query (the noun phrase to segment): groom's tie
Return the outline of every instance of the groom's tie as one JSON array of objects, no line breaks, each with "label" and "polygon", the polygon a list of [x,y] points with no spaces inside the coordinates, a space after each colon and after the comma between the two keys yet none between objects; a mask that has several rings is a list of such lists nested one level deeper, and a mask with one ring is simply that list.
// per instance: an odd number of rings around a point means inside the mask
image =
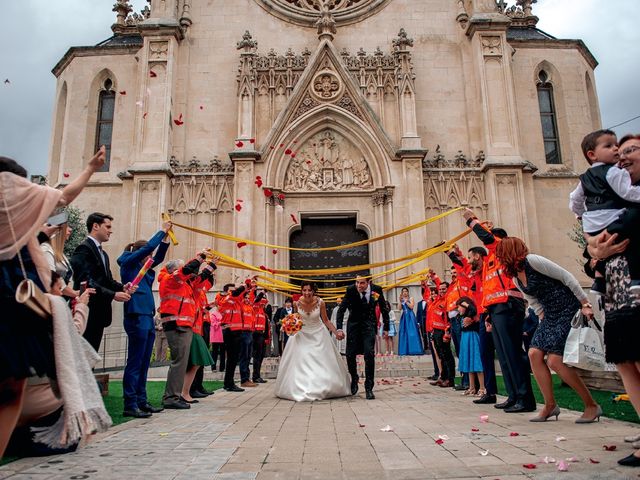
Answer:
[{"label": "groom's tie", "polygon": [[366,297],[366,292],[362,292],[362,297],[361,299],[363,304],[367,304],[368,303]]}]

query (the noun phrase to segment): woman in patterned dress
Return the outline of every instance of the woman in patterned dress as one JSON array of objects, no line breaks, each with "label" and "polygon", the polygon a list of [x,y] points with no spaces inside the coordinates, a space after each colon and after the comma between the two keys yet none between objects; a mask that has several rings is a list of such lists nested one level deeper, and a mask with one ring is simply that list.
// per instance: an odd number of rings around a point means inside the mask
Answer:
[{"label": "woman in patterned dress", "polygon": [[554,397],[551,373],[551,369],[580,396],[585,406],[584,414],[575,423],[591,423],[599,419],[602,413],[600,406],[596,403],[576,370],[563,363],[563,352],[573,316],[579,310],[587,317],[593,316],[593,311],[586,295],[573,275],[555,263],[538,255],[530,254],[526,245],[521,239],[514,237],[506,237],[497,246],[496,257],[504,265],[506,275],[512,278],[540,319],[540,324],[532,339],[529,354],[531,367],[544,398],[545,404],[539,416],[529,419],[534,422],[543,422],[552,417],[558,418],[560,411]]}]

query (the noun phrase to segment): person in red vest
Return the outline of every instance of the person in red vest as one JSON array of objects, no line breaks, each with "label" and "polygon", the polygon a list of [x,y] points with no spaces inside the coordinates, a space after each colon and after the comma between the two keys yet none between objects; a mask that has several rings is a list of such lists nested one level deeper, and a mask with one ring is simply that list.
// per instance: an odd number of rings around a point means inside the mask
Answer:
[{"label": "person in red vest", "polygon": [[163,407],[170,409],[186,409],[191,408],[189,404],[181,400],[181,395],[188,363],[196,311],[192,288],[188,280],[197,274],[201,264],[206,258],[204,251],[186,264],[181,260],[171,260],[163,267],[158,276],[160,303],[160,315],[171,353],[171,363],[168,374],[163,400]]},{"label": "person in red vest", "polygon": [[428,325],[432,330],[433,343],[437,354],[440,360],[440,377],[437,381],[429,382],[433,385],[445,388],[450,387],[454,387],[455,367],[455,361],[451,349],[451,344],[450,327],[447,316],[445,295],[449,284],[442,282],[435,272],[431,270],[429,274],[438,291],[437,295],[429,302],[427,309],[427,319]]},{"label": "person in red vest", "polygon": [[[451,266],[451,275],[452,279],[446,291],[445,296],[446,307],[447,313],[447,317],[451,326],[451,335],[455,349],[455,355],[459,361],[461,344],[462,328],[462,320],[458,313],[457,304],[458,299],[468,295],[468,288],[465,283],[459,281],[455,268]],[[454,390],[467,390],[469,387],[469,377],[467,373],[462,373],[461,385],[455,385]]]},{"label": "person in red vest", "polygon": [[240,336],[243,329],[242,305],[243,295],[246,289],[246,285],[241,285],[237,289],[233,283],[224,285],[222,293],[215,299],[222,317],[221,321],[223,332],[223,338],[226,357],[225,373],[223,386],[224,390],[231,392],[241,392],[245,390],[236,385],[234,381],[235,370],[238,364],[241,337]]},{"label": "person in red vest", "polygon": [[271,329],[270,319],[272,310],[265,292],[261,289],[257,289],[257,294],[262,296],[261,300],[254,302],[253,306],[254,310],[253,353],[253,364],[252,381],[255,383],[265,383],[268,382],[261,377],[261,368],[265,353],[265,349],[271,339],[270,335]]},{"label": "person in red vest", "polygon": [[255,292],[255,285],[252,285],[250,280],[244,283],[250,288],[243,294],[243,300],[241,306],[242,324],[239,359],[239,366],[241,382],[241,387],[246,388],[252,388],[259,385],[250,380],[250,370],[249,365],[253,348],[253,333],[255,329],[255,319],[254,304],[256,303]]},{"label": "person in red vest", "polygon": [[505,275],[504,268],[495,255],[497,245],[508,233],[502,228],[487,228],[480,223],[472,210],[466,208],[463,214],[467,224],[483,243],[489,255],[484,259],[482,277],[482,300],[481,307],[485,309],[488,315],[486,321],[490,323],[493,340],[496,348],[508,396],[507,400],[494,406],[509,413],[531,412],[536,410],[536,403],[532,392],[531,379],[525,353],[522,344],[522,335],[525,312],[523,295],[516,287],[512,280]]}]

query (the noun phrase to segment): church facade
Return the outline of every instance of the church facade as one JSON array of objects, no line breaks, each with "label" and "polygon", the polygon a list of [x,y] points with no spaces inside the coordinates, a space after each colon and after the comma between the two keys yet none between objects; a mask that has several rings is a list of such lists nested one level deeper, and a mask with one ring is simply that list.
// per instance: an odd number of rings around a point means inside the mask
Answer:
[{"label": "church facade", "polygon": [[[114,259],[128,242],[154,234],[164,211],[183,224],[278,245],[289,245],[307,225],[318,224],[331,233],[333,224],[349,223],[353,232],[295,244],[322,247],[324,242],[370,238],[396,230],[462,204],[526,241],[534,252],[540,252],[576,272],[578,248],[567,236],[574,222],[567,199],[586,163],[579,149],[583,135],[601,126],[593,72],[597,63],[581,40],[559,40],[537,29],[531,0],[518,0],[517,5],[483,0],[154,0],[138,15],[126,0],[116,1],[114,36],[95,46],[70,48],[54,69],[57,85],[48,182],[59,187],[75,176],[100,143],[108,145],[108,165],[95,176],[76,203],[86,212],[98,211],[114,215],[114,234],[106,248]],[[176,229],[181,244],[169,251],[170,258],[186,258],[205,245],[255,265],[274,268],[305,267],[305,259],[269,248],[238,245]],[[401,257],[452,237],[465,229],[460,213],[423,228],[373,244],[361,256],[370,263]],[[416,271],[431,265],[439,273],[449,266],[442,254],[410,268]],[[244,279],[244,272],[221,269],[218,284]],[[389,282],[411,272],[404,270],[390,276]],[[460,243],[464,249],[475,243],[469,237]]]}]

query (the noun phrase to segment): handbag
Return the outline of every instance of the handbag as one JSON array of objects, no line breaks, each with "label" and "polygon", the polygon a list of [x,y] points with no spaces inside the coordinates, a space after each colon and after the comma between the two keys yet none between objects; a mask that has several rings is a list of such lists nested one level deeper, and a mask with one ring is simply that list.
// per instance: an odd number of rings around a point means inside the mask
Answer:
[{"label": "handbag", "polygon": [[[31,280],[27,276],[26,271],[20,251],[19,249],[17,253],[23,278],[16,290],[15,298],[18,303],[23,304],[39,316],[45,319],[52,319],[52,312],[49,300],[41,289]],[[17,243],[17,241],[10,213],[6,203],[6,199],[4,199],[5,208],[6,210],[10,228],[15,243]]]},{"label": "handbag", "polygon": [[601,335],[602,329],[596,320],[587,318],[579,310],[574,316],[572,320],[572,327],[567,338],[563,356],[563,363],[570,366],[592,371],[604,371],[606,367],[604,347]]}]

